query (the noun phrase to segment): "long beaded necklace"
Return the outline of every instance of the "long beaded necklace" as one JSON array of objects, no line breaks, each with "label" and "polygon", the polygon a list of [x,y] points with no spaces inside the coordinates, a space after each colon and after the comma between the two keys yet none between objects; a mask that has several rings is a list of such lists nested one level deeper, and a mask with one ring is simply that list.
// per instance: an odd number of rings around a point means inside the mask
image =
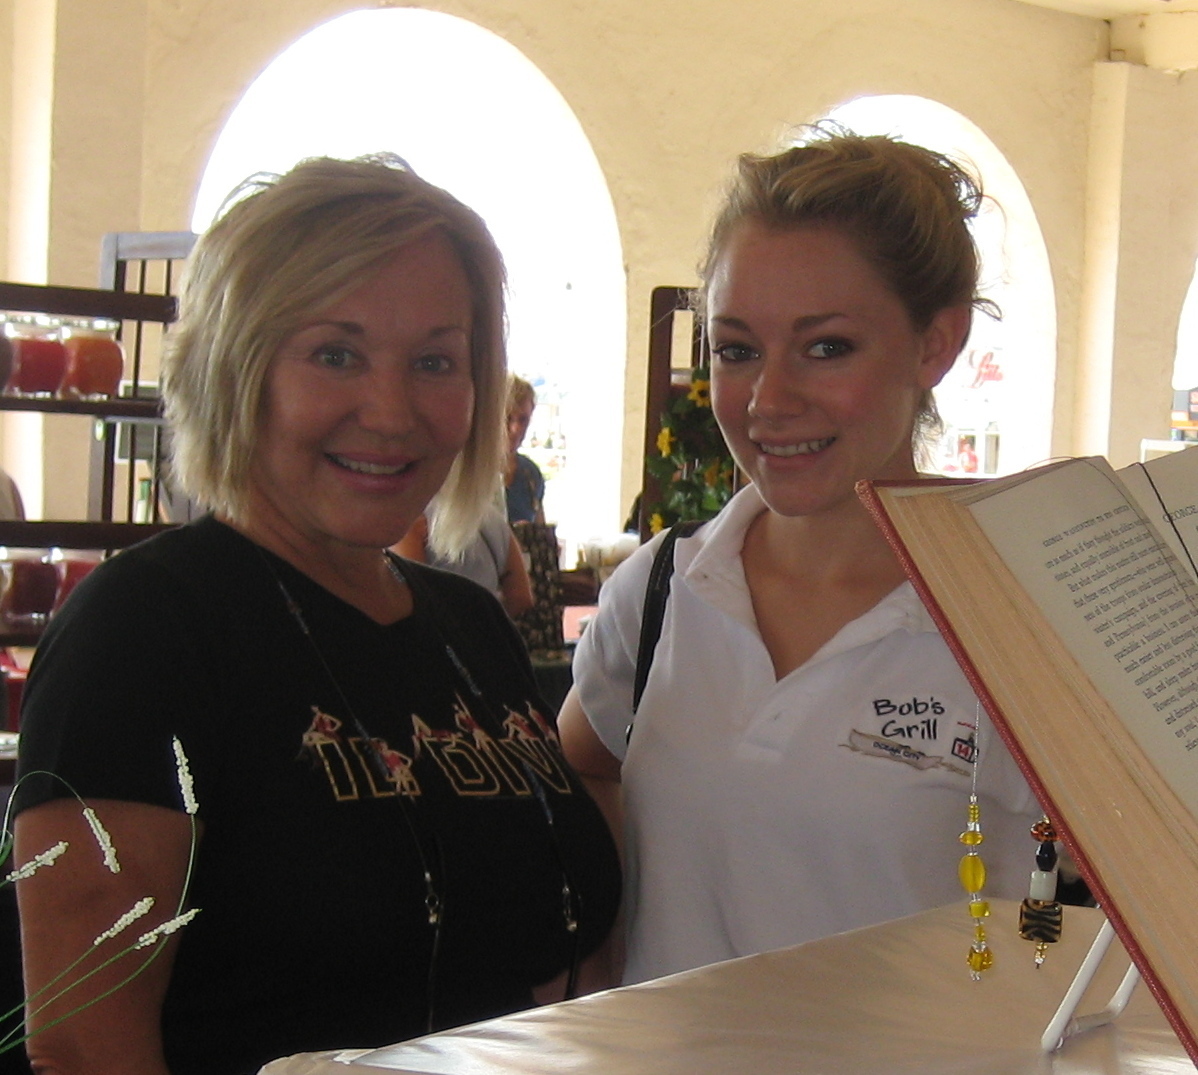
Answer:
[{"label": "long beaded necklace", "polygon": [[[406,795],[397,787],[396,800],[419,861],[424,886],[427,921],[432,937],[426,981],[425,1034],[435,1030],[435,988],[444,919],[443,884],[438,882],[445,874],[443,861],[435,874]],[[263,548],[254,543],[281,595],[286,609],[309,644],[327,680],[333,688],[355,735],[360,739],[375,777],[385,786],[393,777],[376,740],[359,718],[309,626],[300,607]],[[526,761],[519,762],[545,820],[555,861],[561,875],[561,900],[563,924],[570,938],[571,952],[564,999],[571,999],[576,995],[581,953],[579,927],[581,904],[562,853],[554,815],[541,778]],[[420,582],[403,571],[398,557],[383,551],[384,563],[398,584],[406,587],[430,614],[430,618],[453,672],[487,718],[488,731],[502,733],[502,723],[443,632],[435,601]],[[443,849],[435,833],[430,834],[439,860]]]},{"label": "long beaded necklace", "polygon": [[[561,878],[560,893],[563,924],[571,940],[571,954],[564,999],[572,999],[576,994],[580,960],[580,929],[581,899],[577,892],[563,854],[554,814],[542,777],[522,758],[519,763],[546,823],[551,849]],[[478,710],[486,715],[489,733],[498,739],[503,737],[503,721],[449,641],[441,620],[439,607],[417,576],[410,576],[403,570],[401,558],[384,551],[385,562],[392,575],[400,585],[405,585],[429,612],[440,643],[457,677],[473,698]]]},{"label": "long beaded necklace", "polygon": [[[434,874],[407,797],[397,788],[396,800],[419,861],[424,887],[427,922],[431,932],[430,956],[426,977],[426,1002],[424,1032],[431,1033],[435,1028],[435,985],[444,914],[440,887]],[[377,744],[357,715],[310,629],[299,605],[279,575],[265,550],[254,544],[280,592],[288,612],[307,641],[338,698],[346,719],[363,745],[366,759],[381,787],[385,787],[392,776]],[[441,849],[434,833],[433,838],[439,857]]]}]

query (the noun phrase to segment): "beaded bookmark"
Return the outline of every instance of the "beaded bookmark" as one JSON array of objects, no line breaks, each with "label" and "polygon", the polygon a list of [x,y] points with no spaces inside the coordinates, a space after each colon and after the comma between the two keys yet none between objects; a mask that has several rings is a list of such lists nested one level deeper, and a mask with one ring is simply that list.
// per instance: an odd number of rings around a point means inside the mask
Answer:
[{"label": "beaded bookmark", "polygon": [[984,920],[990,913],[989,903],[980,896],[986,880],[986,869],[978,850],[984,839],[980,824],[980,806],[977,794],[978,769],[980,762],[980,733],[981,711],[979,702],[975,714],[973,767],[967,826],[957,839],[968,849],[959,862],[959,879],[970,899],[969,910],[974,930],[974,939],[966,958],[973,981],[980,981],[982,972],[993,966],[993,954],[987,943]]},{"label": "beaded bookmark", "polygon": [[1036,946],[1034,961],[1037,969],[1043,964],[1048,946],[1059,941],[1062,932],[1063,907],[1056,899],[1058,874],[1056,845],[1057,833],[1049,818],[1045,814],[1030,830],[1031,837],[1037,841],[1036,869],[1032,872],[1028,897],[1021,902],[1019,922],[1019,934],[1021,938],[1034,942]]}]

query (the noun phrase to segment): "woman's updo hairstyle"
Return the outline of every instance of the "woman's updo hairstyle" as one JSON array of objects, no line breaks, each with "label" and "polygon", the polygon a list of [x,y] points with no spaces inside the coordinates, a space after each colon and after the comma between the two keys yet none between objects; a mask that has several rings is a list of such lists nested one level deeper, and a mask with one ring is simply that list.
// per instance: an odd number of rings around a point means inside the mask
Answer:
[{"label": "woman's updo hairstyle", "polygon": [[978,296],[979,257],[967,223],[977,215],[983,196],[977,179],[943,154],[885,136],[861,136],[828,123],[811,126],[803,143],[771,156],[744,154],[738,160],[738,170],[713,227],[707,255],[700,269],[705,291],[729,234],[743,223],[756,223],[773,230],[828,226],[850,235],[906,308],[915,329],[924,330],[938,311],[954,304],[995,312],[993,304]]},{"label": "woman's updo hairstyle", "polygon": [[[739,157],[737,173],[716,218],[700,273],[703,283],[697,298],[700,312],[717,263],[730,234],[742,224],[755,224],[778,231],[812,227],[831,227],[849,236],[904,306],[916,331],[925,330],[939,310],[960,304],[998,316],[997,306],[978,295],[979,256],[967,223],[977,216],[983,197],[979,182],[958,164],[943,154],[886,136],[860,136],[834,124],[822,123],[806,129],[803,143],[771,156],[745,154]],[[929,391],[921,405],[919,426],[924,430],[938,421]]]}]

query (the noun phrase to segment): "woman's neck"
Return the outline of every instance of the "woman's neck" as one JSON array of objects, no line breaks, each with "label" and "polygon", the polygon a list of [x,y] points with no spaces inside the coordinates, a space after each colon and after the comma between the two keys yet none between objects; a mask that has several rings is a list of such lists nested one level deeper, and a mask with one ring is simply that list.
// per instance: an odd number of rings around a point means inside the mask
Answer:
[{"label": "woman's neck", "polygon": [[768,564],[772,573],[820,585],[857,587],[861,585],[875,586],[890,580],[897,586],[903,577],[902,569],[880,530],[863,505],[853,502],[833,511],[808,516],[786,517],[767,510],[753,523],[746,538],[746,551],[761,563]]},{"label": "woman's neck", "polygon": [[804,664],[845,626],[870,610],[903,581],[902,568],[863,507],[859,515],[784,517],[766,509],[748,528],[741,558],[758,628],[779,680]]},{"label": "woman's neck", "polygon": [[410,591],[391,570],[383,550],[349,545],[332,541],[321,542],[309,540],[285,528],[272,525],[269,519],[257,517],[252,512],[242,519],[218,518],[248,539],[282,559],[323,588],[382,625],[389,624],[410,615],[413,607]]}]

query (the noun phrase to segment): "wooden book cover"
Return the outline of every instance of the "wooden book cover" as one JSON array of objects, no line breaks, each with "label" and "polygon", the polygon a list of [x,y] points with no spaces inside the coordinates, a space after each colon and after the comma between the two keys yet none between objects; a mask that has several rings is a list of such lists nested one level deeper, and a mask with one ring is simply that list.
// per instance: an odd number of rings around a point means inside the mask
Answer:
[{"label": "wooden book cover", "polygon": [[993,720],[1191,1057],[1198,1063],[1198,656],[1198,450],[1188,450],[1116,473],[1102,458],[1073,459],[991,482],[863,482],[858,491],[878,520]]}]

